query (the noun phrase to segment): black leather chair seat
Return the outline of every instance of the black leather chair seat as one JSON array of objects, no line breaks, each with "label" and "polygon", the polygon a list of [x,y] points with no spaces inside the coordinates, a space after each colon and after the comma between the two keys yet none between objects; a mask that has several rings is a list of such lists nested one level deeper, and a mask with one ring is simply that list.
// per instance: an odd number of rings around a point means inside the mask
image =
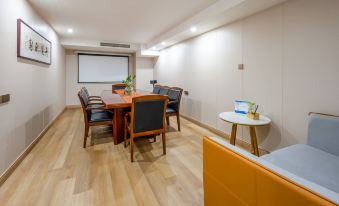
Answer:
[{"label": "black leather chair seat", "polygon": [[97,122],[108,121],[112,121],[112,114],[110,112],[102,111],[99,111],[91,113],[90,118],[90,122]]},{"label": "black leather chair seat", "polygon": [[173,109],[169,107],[166,108],[166,113],[174,113],[177,112]]}]

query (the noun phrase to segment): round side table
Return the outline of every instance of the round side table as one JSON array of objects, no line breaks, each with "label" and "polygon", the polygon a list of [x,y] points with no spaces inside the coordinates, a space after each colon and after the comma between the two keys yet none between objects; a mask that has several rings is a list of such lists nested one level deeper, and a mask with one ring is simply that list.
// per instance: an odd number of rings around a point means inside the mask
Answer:
[{"label": "round side table", "polygon": [[219,118],[223,120],[232,124],[232,130],[230,140],[230,144],[235,145],[237,129],[237,125],[248,126],[250,131],[252,150],[253,148],[253,154],[257,156],[259,156],[259,152],[256,133],[255,127],[258,126],[262,126],[270,124],[271,120],[267,117],[263,115],[260,115],[259,120],[254,120],[249,118],[244,114],[240,114],[233,112],[224,112],[219,114]]}]

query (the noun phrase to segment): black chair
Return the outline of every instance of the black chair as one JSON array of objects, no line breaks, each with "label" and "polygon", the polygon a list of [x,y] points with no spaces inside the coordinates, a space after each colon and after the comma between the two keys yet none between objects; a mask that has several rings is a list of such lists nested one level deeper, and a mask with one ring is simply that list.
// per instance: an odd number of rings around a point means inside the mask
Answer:
[{"label": "black chair", "polygon": [[178,131],[181,131],[180,124],[180,106],[181,98],[183,91],[183,89],[176,87],[171,87],[168,93],[169,102],[167,106],[166,113],[166,117],[167,125],[170,125],[169,117],[171,116],[175,116],[177,117]]},{"label": "black chair", "polygon": [[85,96],[83,97],[87,100],[88,104],[90,104],[92,108],[102,108],[104,107],[104,103],[102,101],[100,96],[98,99],[98,96],[89,96],[88,90],[84,87],[79,91]]},{"label": "black chair", "polygon": [[161,86],[159,92],[160,95],[167,95],[170,89],[170,87],[165,86]]},{"label": "black chair", "polygon": [[126,114],[125,119],[125,124],[124,145],[126,148],[127,144],[127,138],[128,132],[130,135],[131,158],[131,162],[133,162],[133,156],[134,138],[145,136],[155,135],[162,134],[163,150],[163,154],[166,154],[166,142],[165,138],[166,126],[165,120],[166,114],[166,109],[168,100],[168,96],[158,95],[148,95],[146,96],[142,96],[136,97],[132,99],[132,103],[131,112]]},{"label": "black chair", "polygon": [[161,87],[160,85],[154,85],[153,90],[153,92],[151,93],[158,94],[159,94]]},{"label": "black chair", "polygon": [[82,87],[81,91],[82,89],[86,94],[90,102],[91,101],[97,101],[102,102],[101,97],[99,96],[90,96],[88,91],[86,87]]},{"label": "black chair", "polygon": [[86,146],[87,136],[88,138],[89,128],[92,126],[100,126],[105,125],[112,126],[112,132],[113,130],[113,116],[112,112],[109,111],[102,107],[97,107],[97,105],[90,103],[86,93],[83,89],[78,94],[79,100],[80,100],[84,116],[85,128],[84,135],[83,148],[87,147]]}]

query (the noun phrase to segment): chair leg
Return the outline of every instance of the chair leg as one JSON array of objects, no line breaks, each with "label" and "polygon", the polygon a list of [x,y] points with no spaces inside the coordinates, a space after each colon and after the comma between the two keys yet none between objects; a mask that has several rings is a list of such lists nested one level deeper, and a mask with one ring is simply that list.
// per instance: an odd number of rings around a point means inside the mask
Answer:
[{"label": "chair leg", "polygon": [[166,132],[162,133],[162,137],[163,147],[163,154],[166,155],[166,138],[165,133]]},{"label": "chair leg", "polygon": [[134,160],[133,158],[133,154],[134,144],[133,137],[130,137],[130,146],[131,158],[131,162],[135,161]]},{"label": "chair leg", "polygon": [[124,146],[126,149],[127,145],[127,127],[125,124],[124,135]]},{"label": "chair leg", "polygon": [[87,139],[89,131],[89,126],[85,125],[84,138],[83,144],[83,148],[86,148]]},{"label": "chair leg", "polygon": [[169,116],[166,116],[166,120],[168,127],[170,125]]},{"label": "chair leg", "polygon": [[177,119],[178,131],[181,131],[180,124],[180,116],[178,112],[176,116],[177,116]]}]

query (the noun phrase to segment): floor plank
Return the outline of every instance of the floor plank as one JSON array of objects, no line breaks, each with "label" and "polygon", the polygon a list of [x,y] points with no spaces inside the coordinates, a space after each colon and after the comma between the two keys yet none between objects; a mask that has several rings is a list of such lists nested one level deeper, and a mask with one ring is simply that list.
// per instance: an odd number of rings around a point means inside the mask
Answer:
[{"label": "floor plank", "polygon": [[92,130],[90,144],[86,149],[82,148],[84,126],[81,109],[67,109],[48,131],[41,140],[8,179],[0,188],[0,205],[101,205],[162,205],[203,205],[202,166],[202,135],[217,136],[211,132],[192,123],[185,119],[181,119],[182,131],[178,132],[175,118],[170,118],[171,126],[167,135],[167,156],[162,156],[162,143],[159,135],[156,143],[151,143],[146,139],[141,139],[136,142],[135,163],[130,162],[129,149],[123,147],[123,144],[113,145],[110,128],[104,127],[99,127]]},{"label": "floor plank", "polygon": [[171,126],[167,135],[167,156],[162,156],[162,144],[160,135],[155,143],[151,143],[146,139],[140,139],[136,144],[135,163],[130,162],[129,149],[124,148],[123,144],[113,145],[108,127],[93,128],[90,143],[86,149],[82,149],[82,138],[84,127],[82,114],[80,109],[68,109],[47,132],[41,140],[8,179],[0,188],[0,199],[1,205],[199,205],[203,205],[202,190],[202,135],[214,135],[206,129],[195,130],[196,125],[182,118],[182,132],[178,132],[175,118],[171,118]]}]

